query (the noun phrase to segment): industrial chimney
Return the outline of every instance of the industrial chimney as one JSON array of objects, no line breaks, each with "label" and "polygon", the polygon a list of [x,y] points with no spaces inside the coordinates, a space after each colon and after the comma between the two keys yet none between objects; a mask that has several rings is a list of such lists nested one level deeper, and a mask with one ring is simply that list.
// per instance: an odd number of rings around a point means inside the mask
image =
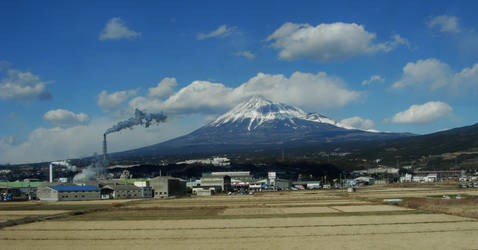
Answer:
[{"label": "industrial chimney", "polygon": [[106,167],[107,159],[107,148],[106,133],[104,133],[103,148],[103,166]]},{"label": "industrial chimney", "polygon": [[53,165],[54,164],[50,163],[49,168],[49,182],[52,183],[53,181]]}]

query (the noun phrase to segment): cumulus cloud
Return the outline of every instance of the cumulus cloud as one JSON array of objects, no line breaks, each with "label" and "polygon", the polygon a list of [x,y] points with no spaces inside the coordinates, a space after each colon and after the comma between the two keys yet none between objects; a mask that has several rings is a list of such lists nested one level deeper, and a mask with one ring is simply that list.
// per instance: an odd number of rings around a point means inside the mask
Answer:
[{"label": "cumulus cloud", "polygon": [[58,126],[74,126],[88,123],[89,119],[88,115],[83,113],[76,114],[68,110],[61,109],[57,109],[55,110],[51,110],[45,113],[43,117],[44,120]]},{"label": "cumulus cloud", "polygon": [[373,121],[369,119],[364,119],[358,116],[354,116],[354,117],[347,118],[340,121],[340,124],[345,125],[345,126],[359,129],[364,130],[369,130],[373,129],[375,125]]},{"label": "cumulus cloud", "polygon": [[475,64],[471,67],[462,69],[460,72],[453,72],[449,65],[433,58],[423,60],[419,60],[416,62],[409,62],[403,69],[403,73],[400,80],[399,80],[392,85],[392,88],[397,89],[408,87],[423,87],[428,88],[431,90],[436,90],[442,88],[447,88],[455,93],[462,92],[466,92],[470,89],[476,89],[478,85],[478,64]]},{"label": "cumulus cloud", "polygon": [[361,25],[353,23],[347,23],[339,22],[328,24],[323,23],[316,26],[308,24],[298,24],[287,22],[267,37],[266,41],[271,42],[271,46],[276,49],[280,50],[279,55],[280,59],[295,60],[302,57],[305,57],[315,61],[341,61],[357,55],[374,53],[379,51],[388,52],[400,45],[408,45],[408,41],[398,35],[392,36],[392,40],[382,43],[376,43],[376,34],[369,32]]},{"label": "cumulus cloud", "polygon": [[[133,109],[137,108],[151,112],[155,112],[164,111],[168,113],[184,114],[197,113],[216,113],[218,109],[222,110],[231,106],[227,101],[228,97],[231,97],[232,89],[226,87],[222,84],[218,83],[213,83],[206,81],[194,81],[189,85],[181,89],[163,101],[157,98],[141,97],[137,97],[131,100],[129,103],[130,108]],[[230,102],[237,101],[229,99]]]},{"label": "cumulus cloud", "polygon": [[451,106],[443,102],[436,101],[432,101],[421,105],[414,105],[410,106],[407,110],[395,114],[391,121],[395,123],[414,124],[420,124],[431,123],[436,121],[446,116],[451,114],[453,110]]},{"label": "cumulus cloud", "polygon": [[99,36],[99,40],[110,40],[108,39],[116,40],[125,38],[128,39],[135,39],[140,37],[141,33],[129,29],[124,21],[118,17],[116,17],[109,20]]},{"label": "cumulus cloud", "polygon": [[241,101],[254,95],[261,95],[272,100],[286,103],[316,110],[321,110],[340,107],[344,106],[353,101],[357,101],[362,96],[361,92],[350,90],[346,88],[345,84],[340,78],[329,76],[323,72],[315,74],[296,72],[289,77],[279,74],[274,75],[270,74],[259,73],[246,82],[235,88],[230,88],[221,83],[216,83],[205,81],[195,81],[175,93],[163,101],[157,98],[143,97],[136,97],[129,102],[130,109],[138,108],[147,110],[151,112],[164,111],[168,113],[185,114],[195,113],[212,114],[216,114],[227,110]]},{"label": "cumulus cloud", "polygon": [[27,101],[36,99],[41,100],[51,99],[51,95],[46,86],[47,82],[40,81],[40,77],[30,72],[24,72],[14,69],[9,69],[6,76],[1,80],[0,85],[0,99],[7,100],[16,100]]},{"label": "cumulus cloud", "polygon": [[244,57],[248,59],[252,59],[251,60],[255,58],[255,56],[252,52],[248,51],[239,51],[235,53],[234,54],[234,55]]},{"label": "cumulus cloud", "polygon": [[16,142],[16,138],[12,136],[9,136],[5,137],[0,137],[0,144],[3,145],[14,145]]},{"label": "cumulus cloud", "polygon": [[13,147],[15,142],[15,138],[12,136],[9,136],[5,137],[0,137],[0,152],[8,150]]},{"label": "cumulus cloud", "polygon": [[364,80],[360,83],[363,85],[366,85],[376,82],[384,83],[385,79],[379,75],[372,75],[368,80]]},{"label": "cumulus cloud", "polygon": [[199,40],[203,40],[208,38],[219,37],[226,37],[232,34],[232,32],[237,28],[235,27],[229,27],[226,25],[221,25],[215,30],[208,33],[200,33],[197,35],[197,39]]},{"label": "cumulus cloud", "polygon": [[460,52],[468,56],[472,54],[475,55],[478,53],[478,48],[476,45],[478,42],[478,33],[474,27],[468,27],[460,23],[459,18],[455,16],[442,15],[428,18],[426,22],[427,25],[430,30],[436,31],[441,33],[452,39],[453,43],[456,45]]},{"label": "cumulus cloud", "polygon": [[239,96],[262,95],[270,99],[289,104],[310,108],[315,108],[324,109],[342,107],[353,101],[358,100],[361,96],[360,92],[347,89],[342,79],[328,75],[324,72],[313,74],[309,73],[295,72],[288,78],[281,74],[275,75],[260,73],[242,85],[235,89],[234,93]]},{"label": "cumulus cloud", "polygon": [[429,28],[433,29],[437,29],[441,32],[457,33],[460,32],[459,24],[458,19],[456,16],[440,15],[442,16],[438,16],[432,17],[428,20],[427,24]]},{"label": "cumulus cloud", "polygon": [[120,91],[114,92],[110,94],[109,95],[107,91],[103,90],[98,96],[97,105],[101,108],[102,108],[104,112],[111,111],[118,108],[123,104],[130,98],[136,95],[137,91],[136,90]]},{"label": "cumulus cloud", "polygon": [[151,97],[155,97],[160,98],[165,97],[170,95],[174,92],[174,88],[177,86],[177,80],[174,78],[166,77],[155,87],[149,89],[148,95]]},{"label": "cumulus cloud", "polygon": [[407,63],[403,69],[403,74],[401,79],[392,85],[393,88],[399,88],[411,85],[418,85],[427,86],[431,89],[435,89],[451,84],[452,73],[450,67],[446,64],[434,58],[430,58],[425,60],[418,60],[416,63],[412,62]]}]

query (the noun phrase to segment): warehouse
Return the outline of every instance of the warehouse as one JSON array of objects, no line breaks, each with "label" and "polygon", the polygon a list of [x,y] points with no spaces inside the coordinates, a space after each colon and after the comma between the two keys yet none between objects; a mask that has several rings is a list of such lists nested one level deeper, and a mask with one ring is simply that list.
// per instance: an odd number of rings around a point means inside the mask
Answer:
[{"label": "warehouse", "polygon": [[187,195],[186,181],[177,178],[166,176],[161,176],[150,179],[150,185],[153,191],[154,198],[159,198],[174,197],[183,196]]},{"label": "warehouse", "polygon": [[90,185],[52,185],[48,186],[42,186],[38,188],[37,192],[37,196],[40,200],[45,201],[63,201],[86,200],[96,200],[100,199],[100,189],[94,186]]},{"label": "warehouse", "polygon": [[139,187],[129,184],[119,184],[115,183],[111,185],[106,185],[102,187],[101,191],[102,197],[102,199],[125,199],[138,198],[142,198],[142,189]]},{"label": "warehouse", "polygon": [[141,194],[142,198],[152,198],[153,196],[153,192],[149,181],[135,181],[134,184],[134,186],[139,187],[141,190]]},{"label": "warehouse", "polygon": [[287,179],[276,179],[274,183],[274,187],[278,190],[289,190],[291,186],[291,181]]},{"label": "warehouse", "polygon": [[11,200],[19,200],[17,199],[23,200],[27,199],[28,200],[32,200],[36,199],[37,188],[42,184],[44,183],[42,182],[35,182],[25,181],[21,182],[18,181],[14,182],[0,182],[0,201],[2,198],[7,201],[7,194],[12,194]]},{"label": "warehouse", "polygon": [[206,188],[212,187],[216,189],[217,192],[228,192],[232,190],[231,185],[231,178],[227,175],[211,175],[209,176],[205,176],[201,177],[201,187]]}]

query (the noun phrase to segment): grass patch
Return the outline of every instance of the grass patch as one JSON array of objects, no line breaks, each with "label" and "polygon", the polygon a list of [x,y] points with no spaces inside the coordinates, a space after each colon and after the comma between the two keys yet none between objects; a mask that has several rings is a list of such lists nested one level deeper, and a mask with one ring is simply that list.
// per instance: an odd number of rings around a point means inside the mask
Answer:
[{"label": "grass patch", "polygon": [[0,206],[0,211],[8,211],[25,210],[29,211],[46,210],[79,210],[92,209],[105,208],[110,207],[110,205],[98,204],[90,204],[92,205],[84,204],[75,205],[67,204],[69,205],[56,204],[52,203],[54,204],[45,204],[23,205]]},{"label": "grass patch", "polygon": [[260,214],[238,215],[218,215],[224,209],[213,208],[215,209],[195,209],[174,209],[152,210],[118,210],[102,211],[80,215],[61,218],[62,221],[106,221],[129,220],[185,220],[208,219],[245,219],[268,218],[286,218],[309,217],[331,217],[354,216],[365,216],[388,215],[421,214],[428,214],[433,212],[413,210],[401,211],[388,211],[356,212],[311,213],[274,214]]},{"label": "grass patch", "polygon": [[463,199],[440,199],[427,197],[425,198],[416,198],[410,199],[401,203],[401,205],[410,208],[433,212],[437,212],[460,216],[464,217],[468,217],[478,219],[478,197],[468,196]]},{"label": "grass patch", "polygon": [[448,194],[444,195],[431,195],[426,197],[433,198],[437,198],[441,199],[445,196],[447,196],[451,198],[452,199],[456,199],[457,196],[461,196],[463,198],[468,198],[470,197],[465,194]]}]

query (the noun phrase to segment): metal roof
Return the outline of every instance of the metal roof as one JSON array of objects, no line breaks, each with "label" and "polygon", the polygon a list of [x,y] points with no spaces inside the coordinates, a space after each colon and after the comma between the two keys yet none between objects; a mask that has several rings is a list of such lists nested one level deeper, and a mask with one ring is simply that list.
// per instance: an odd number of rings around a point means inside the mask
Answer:
[{"label": "metal roof", "polygon": [[0,186],[3,187],[12,187],[16,188],[29,187],[38,187],[45,182],[0,182]]},{"label": "metal roof", "polygon": [[91,185],[61,185],[57,186],[47,186],[49,187],[60,192],[69,192],[88,191],[100,191],[100,189],[95,186]]}]

